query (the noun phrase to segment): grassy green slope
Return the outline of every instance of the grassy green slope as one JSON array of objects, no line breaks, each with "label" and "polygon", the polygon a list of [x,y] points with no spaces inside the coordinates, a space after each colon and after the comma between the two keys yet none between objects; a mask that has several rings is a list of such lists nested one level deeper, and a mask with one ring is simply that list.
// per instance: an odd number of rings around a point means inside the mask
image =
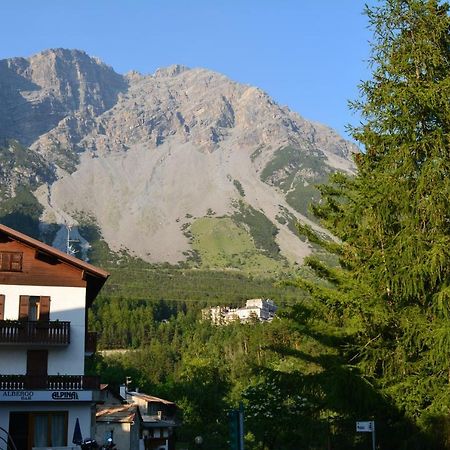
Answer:
[{"label": "grassy green slope", "polygon": [[256,247],[254,240],[247,230],[230,218],[216,218],[206,217],[196,220],[191,227],[191,232],[193,236],[193,240],[192,244],[193,248],[200,256],[202,268],[232,268],[239,269],[248,274],[273,274],[285,269],[285,264],[279,259],[275,259],[268,256]]}]

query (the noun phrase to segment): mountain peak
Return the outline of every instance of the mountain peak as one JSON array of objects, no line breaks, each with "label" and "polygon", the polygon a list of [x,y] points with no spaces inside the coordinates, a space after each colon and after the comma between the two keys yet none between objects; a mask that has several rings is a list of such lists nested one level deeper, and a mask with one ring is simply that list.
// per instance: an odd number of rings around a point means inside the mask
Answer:
[{"label": "mountain peak", "polygon": [[154,77],[160,78],[167,77],[173,77],[178,75],[186,71],[192,70],[188,67],[180,64],[175,64],[167,67],[157,69],[154,74]]}]

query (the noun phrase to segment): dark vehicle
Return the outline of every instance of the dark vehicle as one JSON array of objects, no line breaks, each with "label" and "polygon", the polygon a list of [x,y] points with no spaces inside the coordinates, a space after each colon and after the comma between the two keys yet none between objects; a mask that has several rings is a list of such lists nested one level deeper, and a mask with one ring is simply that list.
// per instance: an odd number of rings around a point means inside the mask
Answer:
[{"label": "dark vehicle", "polygon": [[81,445],[81,449],[84,450],[96,450],[100,447],[99,446],[95,439],[87,438],[86,438]]}]

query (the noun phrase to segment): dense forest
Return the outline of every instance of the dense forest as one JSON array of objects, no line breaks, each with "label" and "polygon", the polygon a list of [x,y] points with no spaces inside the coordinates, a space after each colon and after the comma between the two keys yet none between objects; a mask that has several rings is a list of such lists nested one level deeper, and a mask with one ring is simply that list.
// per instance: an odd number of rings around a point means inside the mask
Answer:
[{"label": "dense forest", "polygon": [[[105,348],[129,347],[130,351],[92,359],[90,368],[101,372],[105,382],[120,383],[129,375],[140,389],[177,401],[184,423],[177,433],[186,446],[192,446],[194,435],[204,436],[204,449],[227,449],[227,411],[242,401],[246,412],[246,449],[370,449],[369,433],[355,433],[355,420],[375,420],[379,449],[450,449],[450,94],[450,32],[449,5],[436,0],[387,0],[366,11],[374,36],[372,43],[372,79],[360,85],[361,98],[351,105],[362,115],[362,125],[351,130],[363,151],[355,156],[357,172],[353,178],[337,173],[329,183],[320,187],[321,199],[311,210],[339,241],[324,240],[307,227],[299,224],[299,234],[338,258],[339,264],[330,266],[315,257],[305,262],[316,277],[282,277],[271,287],[274,300],[282,299],[285,308],[272,323],[233,324],[222,328],[200,320],[202,302],[189,301],[192,297],[161,296],[159,300],[144,295],[131,299],[106,292],[93,311],[93,320]],[[232,303],[243,298],[231,297]]]}]

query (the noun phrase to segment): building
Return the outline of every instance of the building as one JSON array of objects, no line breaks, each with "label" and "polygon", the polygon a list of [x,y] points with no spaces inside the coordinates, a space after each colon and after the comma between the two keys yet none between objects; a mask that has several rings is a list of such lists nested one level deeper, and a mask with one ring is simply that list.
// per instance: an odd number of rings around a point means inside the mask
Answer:
[{"label": "building", "polygon": [[[99,387],[98,377],[85,375],[85,356],[94,352],[95,335],[88,333],[88,309],[108,277],[107,272],[5,226],[0,225],[0,362],[0,429],[13,440],[18,450],[29,450],[33,448],[64,447],[73,446],[74,431],[79,428],[84,438],[92,436],[94,431],[95,402]],[[8,438],[4,435],[0,435],[2,442]],[[79,432],[74,436],[79,439]]]},{"label": "building", "polygon": [[142,420],[142,432],[143,446],[145,450],[173,450],[175,447],[175,440],[174,431],[177,425],[176,415],[177,409],[176,403],[153,396],[138,392],[127,392],[127,400],[138,407]]},{"label": "building", "polygon": [[139,450],[139,442],[141,435],[141,430],[142,418],[140,414],[139,409],[136,405],[126,403],[124,398],[116,391],[106,384],[100,384],[100,391],[97,402],[95,432],[94,437],[98,444],[102,445],[106,443],[108,438],[112,438],[113,441],[120,450]]},{"label": "building", "polygon": [[117,392],[111,389],[109,385],[100,385],[100,393],[96,410],[96,416],[95,439],[100,446],[105,443],[110,436],[119,450],[139,450],[141,433],[142,419],[139,409],[135,404],[126,403],[123,397]]},{"label": "building", "polygon": [[123,396],[106,384],[100,386],[100,391],[97,402],[96,413],[95,440],[100,445],[105,444],[108,438],[112,438],[118,449],[123,450],[139,450],[140,446],[142,419],[138,406],[126,402]]},{"label": "building", "polygon": [[218,306],[209,308],[202,310],[202,315],[203,319],[208,319],[217,325],[230,323],[234,321],[239,321],[245,323],[254,320],[265,322],[271,322],[275,316],[277,308],[272,300],[258,298],[260,299],[250,299],[246,301],[246,306],[239,308],[234,308]]},{"label": "building", "polygon": [[102,445],[106,443],[110,436],[119,450],[139,450],[140,428],[142,420],[139,416],[139,410],[136,405],[126,404],[113,406],[104,406],[97,409],[96,418],[96,431],[95,438],[98,444]]},{"label": "building", "polygon": [[135,391],[126,391],[125,385],[121,386],[120,394],[107,385],[101,385],[96,412],[96,424],[95,439],[100,445],[105,443],[108,437],[112,437],[118,449],[123,450],[173,450],[175,446],[175,435],[174,430],[178,425],[176,418],[177,405],[170,401]]}]

